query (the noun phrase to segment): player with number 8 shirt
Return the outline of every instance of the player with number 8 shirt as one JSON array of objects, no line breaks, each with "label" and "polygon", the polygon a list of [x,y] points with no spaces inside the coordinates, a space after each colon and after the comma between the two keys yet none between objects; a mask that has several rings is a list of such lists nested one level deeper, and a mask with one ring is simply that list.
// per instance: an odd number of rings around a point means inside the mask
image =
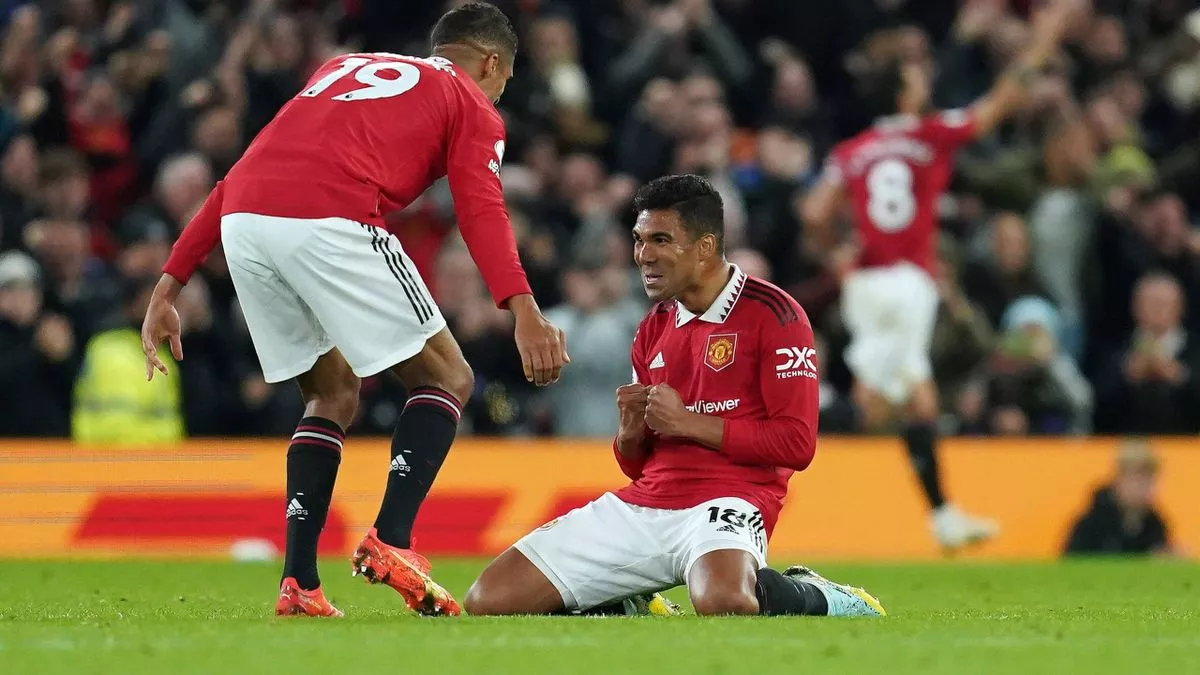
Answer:
[{"label": "player with number 8 shirt", "polygon": [[317,572],[317,542],[326,519],[347,429],[356,417],[360,379],[391,369],[409,389],[392,441],[387,485],[377,519],[352,557],[352,572],[394,588],[412,610],[431,615],[460,613],[457,601],[431,578],[429,562],[413,550],[411,534],[414,519],[453,442],[464,404],[474,388],[472,373],[431,295],[395,236],[385,229],[386,215],[406,207],[440,177],[448,176],[459,228],[496,303],[515,315],[515,336],[528,380],[542,386],[555,381],[568,358],[561,331],[543,319],[520,263],[499,180],[506,133],[495,105],[511,75],[518,40],[505,15],[492,5],[471,1],[445,14],[431,30],[431,58],[382,53],[344,54],[321,66],[303,89],[278,112],[214,190],[176,243],[142,325],[148,377],[167,371],[157,356],[158,345],[167,340],[177,360],[182,357],[179,318],[173,305],[179,290],[219,241],[267,382],[297,379],[306,407],[287,453],[287,545],[276,613],[289,615],[342,616],[324,597]]},{"label": "player with number 8 shirt", "polygon": [[[992,537],[998,529],[994,523],[963,513],[943,496],[935,446],[939,403],[928,354],[940,297],[934,281],[938,202],[951,178],[956,150],[988,134],[1019,108],[1029,87],[1058,46],[1063,34],[1084,0],[1057,0],[1035,14],[1032,40],[988,94],[967,109],[929,113],[930,74],[920,65],[894,61],[868,76],[868,101],[881,115],[872,128],[833,147],[821,179],[806,199],[803,210],[807,239],[828,249],[832,266],[842,282],[841,309],[851,340],[844,357],[855,378],[854,399],[864,430],[880,430],[897,418],[906,423],[904,438],[910,458],[932,510],[931,529],[943,548],[951,550]],[[850,202],[856,237],[839,245],[832,224],[844,198]]]}]

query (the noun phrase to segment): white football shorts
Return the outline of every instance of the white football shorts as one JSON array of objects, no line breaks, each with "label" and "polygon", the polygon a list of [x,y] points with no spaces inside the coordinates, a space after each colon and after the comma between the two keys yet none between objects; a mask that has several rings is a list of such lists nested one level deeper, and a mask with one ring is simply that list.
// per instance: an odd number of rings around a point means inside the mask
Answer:
[{"label": "white football shorts", "polygon": [[585,609],[625,599],[634,595],[656,592],[684,584],[691,568],[703,555],[716,550],[742,550],[752,554],[760,568],[766,566],[766,535],[761,514],[757,508],[741,498],[718,498],[688,509],[666,510],[628,504],[611,493],[605,495],[538,528],[514,544],[558,589],[568,610]]},{"label": "white football shorts", "polygon": [[419,353],[427,340],[445,327],[447,323],[396,237],[382,229],[341,218],[300,219],[238,213],[224,216],[221,223],[222,244],[238,299],[267,382],[282,382],[309,371],[318,358],[337,346],[359,378],[374,375]]},{"label": "white football shorts", "polygon": [[860,382],[883,395],[893,404],[905,404],[915,385],[931,377],[930,350],[939,302],[938,290],[926,271],[908,262],[891,266],[860,269],[850,274],[844,282],[841,301],[843,318],[852,339],[845,353],[846,364]]}]

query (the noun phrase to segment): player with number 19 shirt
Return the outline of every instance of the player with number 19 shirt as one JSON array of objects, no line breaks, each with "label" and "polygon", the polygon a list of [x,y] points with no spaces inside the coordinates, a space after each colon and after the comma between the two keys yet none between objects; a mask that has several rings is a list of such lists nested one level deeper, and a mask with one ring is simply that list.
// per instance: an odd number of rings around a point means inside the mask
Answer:
[{"label": "player with number 19 shirt", "polygon": [[183,357],[176,297],[200,263],[220,240],[240,305],[267,382],[297,380],[306,405],[287,454],[287,542],[276,613],[288,615],[341,616],[322,594],[317,567],[317,545],[328,511],[346,432],[356,418],[360,379],[390,369],[408,390],[392,440],[385,493],[376,519],[351,558],[353,573],[394,588],[412,610],[431,615],[458,614],[458,602],[430,577],[430,563],[411,548],[415,517],[452,445],[464,406],[474,387],[471,370],[430,293],[397,238],[384,227],[386,215],[407,206],[440,177],[448,176],[460,230],[497,304],[513,311],[516,342],[528,380],[542,386],[555,381],[568,360],[560,331],[544,319],[533,298],[518,256],[499,181],[506,135],[495,105],[512,73],[518,38],[505,15],[493,5],[470,1],[444,14],[431,31],[432,56],[425,58],[386,53],[353,53],[329,60],[277,114],[215,189],[176,243],[149,306],[142,330],[148,377],[166,371],[155,351],[167,339],[177,359]]},{"label": "player with number 19 shirt", "polygon": [[260,133],[218,187],[219,199],[209,199],[199,217],[183,232],[165,271],[184,282],[220,239],[220,216],[243,213],[306,219],[333,217],[382,228],[386,214],[404,208],[441,176],[449,176],[459,227],[497,304],[529,290],[509,224],[498,175],[505,148],[505,130],[498,112],[475,83],[448,60],[381,53],[342,55],[321,66],[306,86]]}]

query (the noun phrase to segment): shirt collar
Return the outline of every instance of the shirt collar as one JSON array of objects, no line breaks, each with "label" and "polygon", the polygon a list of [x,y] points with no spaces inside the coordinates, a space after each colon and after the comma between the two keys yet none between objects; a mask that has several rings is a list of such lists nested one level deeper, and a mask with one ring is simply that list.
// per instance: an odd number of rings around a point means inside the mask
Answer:
[{"label": "shirt collar", "polygon": [[723,324],[731,313],[739,298],[741,292],[748,277],[737,265],[731,265],[733,272],[730,279],[711,306],[702,314],[698,316],[676,301],[676,328],[681,327],[696,318],[708,323]]}]

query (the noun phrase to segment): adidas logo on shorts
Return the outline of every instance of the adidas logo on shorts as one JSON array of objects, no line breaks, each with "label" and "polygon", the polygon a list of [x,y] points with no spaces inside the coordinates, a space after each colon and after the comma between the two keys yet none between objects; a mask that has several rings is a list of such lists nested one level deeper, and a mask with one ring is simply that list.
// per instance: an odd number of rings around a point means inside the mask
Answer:
[{"label": "adidas logo on shorts", "polygon": [[718,532],[735,533],[735,534],[739,531],[732,525],[725,525],[715,530]]}]

